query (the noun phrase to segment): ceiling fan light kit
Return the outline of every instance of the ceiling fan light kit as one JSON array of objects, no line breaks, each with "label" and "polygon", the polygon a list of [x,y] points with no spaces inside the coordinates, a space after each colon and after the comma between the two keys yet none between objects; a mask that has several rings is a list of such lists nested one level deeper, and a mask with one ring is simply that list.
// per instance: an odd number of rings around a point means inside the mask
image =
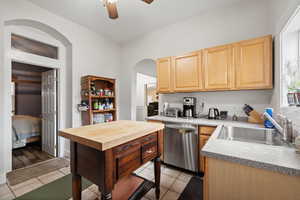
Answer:
[{"label": "ceiling fan light kit", "polygon": [[[108,14],[109,18],[113,19],[117,19],[118,18],[118,14],[117,5],[116,5],[118,0],[102,0],[104,7],[108,8],[107,9]],[[141,0],[144,2],[148,4],[150,4],[155,0]]]}]

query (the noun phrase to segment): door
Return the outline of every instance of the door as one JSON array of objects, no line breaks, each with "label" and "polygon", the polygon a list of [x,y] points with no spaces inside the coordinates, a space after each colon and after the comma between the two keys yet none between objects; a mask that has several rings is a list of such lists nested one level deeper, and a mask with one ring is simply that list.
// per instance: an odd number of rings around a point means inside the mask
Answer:
[{"label": "door", "polygon": [[182,92],[184,91],[185,92],[194,91],[202,89],[202,83],[201,56],[201,52],[197,52],[182,56],[174,57],[172,61],[173,72],[174,76],[174,91]]},{"label": "door", "polygon": [[53,156],[56,156],[57,152],[56,153],[57,131],[57,96],[56,74],[56,70],[48,70],[50,71],[43,72],[42,75],[42,150]]},{"label": "door", "polygon": [[239,89],[263,89],[272,88],[272,36],[269,36],[256,39],[240,42],[236,44],[235,52],[236,62],[236,87]]},{"label": "door", "polygon": [[227,90],[232,88],[233,86],[233,77],[234,79],[232,67],[233,65],[233,61],[232,46],[230,45],[224,45],[226,46],[222,46],[213,48],[205,49],[203,54],[203,58],[204,62],[203,65],[204,69],[205,89],[208,90]]},{"label": "door", "polygon": [[171,92],[172,91],[171,78],[171,59],[169,56],[168,58],[164,58],[160,59],[157,60],[157,86],[158,92],[163,93]]}]

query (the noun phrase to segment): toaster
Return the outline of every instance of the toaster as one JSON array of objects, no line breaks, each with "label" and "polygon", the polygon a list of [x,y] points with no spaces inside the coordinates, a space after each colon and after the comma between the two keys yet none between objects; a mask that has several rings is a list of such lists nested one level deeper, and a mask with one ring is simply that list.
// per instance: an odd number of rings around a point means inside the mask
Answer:
[{"label": "toaster", "polygon": [[164,114],[168,117],[175,117],[176,118],[180,116],[180,109],[178,108],[169,108],[166,110],[166,114]]}]

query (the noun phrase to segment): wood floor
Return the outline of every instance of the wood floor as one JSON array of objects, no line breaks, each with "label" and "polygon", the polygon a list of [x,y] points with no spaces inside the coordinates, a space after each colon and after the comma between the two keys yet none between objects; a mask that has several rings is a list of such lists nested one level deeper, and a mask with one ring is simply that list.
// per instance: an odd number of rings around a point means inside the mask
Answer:
[{"label": "wood floor", "polygon": [[12,166],[13,170],[21,168],[40,162],[45,161],[49,159],[53,158],[53,157],[45,152],[42,151],[40,146],[38,145],[40,144],[30,144],[26,147],[13,150],[12,157]]}]

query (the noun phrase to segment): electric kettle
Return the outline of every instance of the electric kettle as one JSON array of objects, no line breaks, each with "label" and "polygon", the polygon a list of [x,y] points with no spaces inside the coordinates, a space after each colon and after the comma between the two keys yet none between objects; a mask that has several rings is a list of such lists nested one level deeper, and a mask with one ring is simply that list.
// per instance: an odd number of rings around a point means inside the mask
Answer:
[{"label": "electric kettle", "polygon": [[218,119],[220,115],[219,112],[220,111],[216,108],[209,108],[208,117],[208,119]]}]

